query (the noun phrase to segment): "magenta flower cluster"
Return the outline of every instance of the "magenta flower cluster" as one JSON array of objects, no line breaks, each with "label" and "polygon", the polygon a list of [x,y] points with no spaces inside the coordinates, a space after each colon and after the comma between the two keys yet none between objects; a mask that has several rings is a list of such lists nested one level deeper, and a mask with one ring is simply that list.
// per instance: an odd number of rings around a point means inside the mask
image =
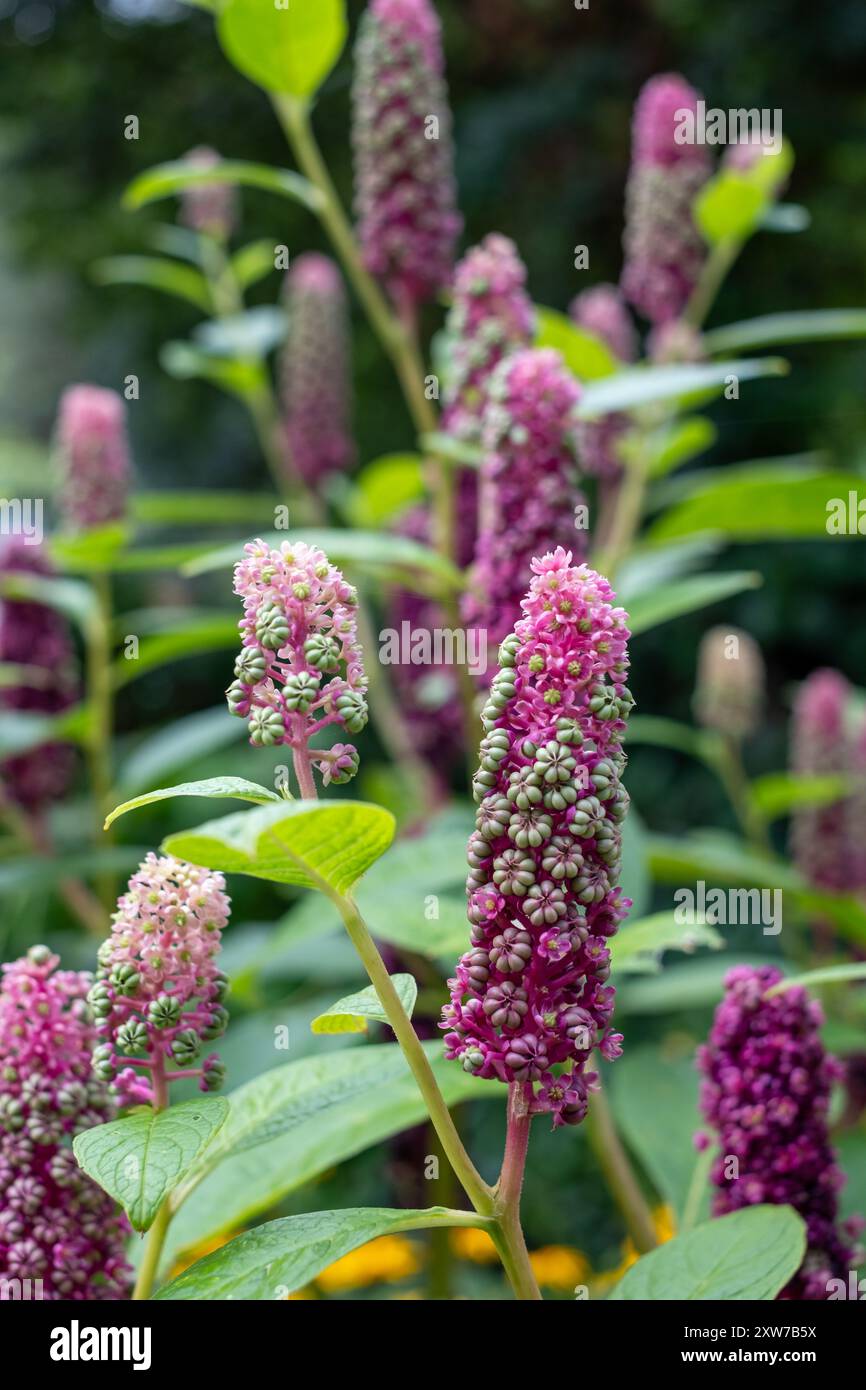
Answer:
[{"label": "magenta flower cluster", "polygon": [[588,531],[579,527],[577,508],[585,503],[578,489],[573,440],[576,407],[581,390],[557,352],[551,349],[525,349],[504,358],[490,379],[482,429],[483,454],[479,496],[479,530],[469,590],[462,609],[466,624],[486,630],[488,644],[499,643],[511,631],[520,613],[531,560],[554,544],[568,548],[582,559]]},{"label": "magenta flower cluster", "polygon": [[693,201],[712,170],[705,144],[677,142],[682,112],[696,112],[698,94],[679,74],[665,74],[651,78],[641,90],[634,110],[632,159],[626,192],[625,262],[621,278],[622,291],[639,312],[656,325],[678,317],[684,309],[701,272],[707,250],[693,219]]},{"label": "magenta flower cluster", "polygon": [[125,513],[127,496],[131,482],[131,467],[126,428],[126,406],[121,396],[113,390],[84,384],[68,387],[60,400],[57,427],[57,440],[60,469],[60,507],[66,528],[76,533],[122,520]]},{"label": "magenta flower cluster", "polygon": [[633,700],[625,683],[628,667],[628,622],[607,581],[585,565],[573,566],[571,553],[559,548],[531,562],[532,580],[514,631],[502,644],[497,673],[482,716],[485,732],[474,790],[478,808],[475,830],[469,841],[467,891],[472,946],[459,960],[442,1020],[447,1054],[475,1076],[525,1084],[533,1111],[552,1114],[554,1125],[579,1122],[586,1113],[588,1092],[596,1076],[586,1070],[594,1048],[609,1060],[620,1054],[622,1037],[610,1029],[615,991],[609,984],[610,941],[631,904],[619,890],[621,826],[629,801],[620,779],[625,763],[621,742]]},{"label": "magenta flower cluster", "polygon": [[[29,600],[0,597],[0,664],[21,668],[20,682],[0,687],[0,708],[46,716],[58,716],[73,705],[79,693],[79,679],[71,633],[66,620],[53,608]],[[68,789],[75,769],[75,754],[72,745],[54,741],[14,755],[0,762],[3,792],[22,809],[36,814],[50,802],[60,799]],[[0,554],[0,576],[48,576],[52,569],[38,546],[27,545],[21,537],[11,537]]]},{"label": "magenta flower cluster", "polygon": [[450,109],[446,90],[440,23],[430,0],[372,0],[360,23],[355,56],[353,143],[358,234],[365,266],[385,283],[396,305],[406,311],[436,296],[451,280],[456,242],[463,223],[456,206]]},{"label": "magenta flower cluster", "polygon": [[332,475],[349,469],[354,461],[355,451],[349,423],[350,397],[349,351],[346,294],[341,274],[333,260],[316,252],[299,256],[286,276],[285,299],[289,328],[281,363],[282,397],[290,469],[313,487]]},{"label": "magenta flower cluster", "polygon": [[78,1168],[70,1143],[75,1135],[114,1117],[114,1106],[106,1086],[92,1074],[90,1053],[96,1036],[85,1001],[91,977],[83,973],[58,970],[59,958],[43,946],[33,946],[25,957],[4,967],[0,996],[0,1280],[43,1281],[18,1296],[51,1300],[112,1300],[128,1298],[131,1272],[123,1252],[128,1226],[110,1198]]},{"label": "magenta flower cluster", "polygon": [[150,852],[130,881],[126,892],[118,901],[110,936],[99,949],[97,977],[88,997],[100,1038],[93,1055],[94,1072],[101,1080],[112,1082],[121,1104],[155,1103],[162,1109],[167,1102],[167,1085],[173,1080],[198,1075],[203,1092],[220,1089],[226,1070],[215,1052],[200,1060],[204,1045],[221,1037],[229,1017],[222,1003],[228,982],[218,966],[221,932],[228,924],[230,905],[222,876],[169,856],[159,857]]},{"label": "magenta flower cluster", "polygon": [[[286,745],[295,750],[306,750],[310,738],[322,729],[333,725],[353,735],[360,733],[367,723],[366,680],[357,632],[357,592],[319,549],[301,542],[285,543],[276,551],[260,540],[245,546],[245,558],[236,565],[234,589],[243,598],[244,616],[240,623],[243,644],[228,693],[229,711],[249,721],[250,742],[260,746]],[[315,760],[325,784],[349,782],[358,769],[358,754],[353,745],[340,742],[326,750],[315,749]]]},{"label": "magenta flower cluster", "polygon": [[[719,1142],[710,1177],[715,1187],[714,1215],[720,1215],[759,1203],[792,1205],[807,1224],[808,1248],[801,1268],[779,1296],[784,1299],[826,1300],[829,1279],[844,1278],[858,1265],[859,1253],[852,1244],[857,1222],[838,1228],[838,1193],[844,1181],[829,1139],[828,1120],[831,1086],[842,1075],[842,1067],[826,1053],[819,1032],[823,1020],[820,1008],[803,987],[793,986],[768,998],[766,993],[783,978],[777,968],[738,966],[726,975],[724,997],[717,1009],[708,1044],[698,1050],[698,1064],[702,1077],[700,1110]],[[698,1147],[708,1147],[709,1136],[698,1135]]]},{"label": "magenta flower cluster", "polygon": [[[817,776],[838,775],[866,779],[866,725],[861,718],[859,730],[851,712],[853,692],[846,678],[836,670],[824,667],[812,673],[801,685],[794,707],[792,751],[792,770],[797,774]],[[822,805],[806,805],[796,809],[792,822],[792,846],[796,864],[814,887],[839,894],[866,890],[866,851],[863,844],[862,789],[859,795],[844,797]]]},{"label": "magenta flower cluster", "polygon": [[502,234],[491,233],[478,245],[470,249],[457,266],[452,287],[453,298],[446,325],[446,336],[451,348],[448,379],[443,402],[442,428],[457,438],[478,443],[487,387],[493,370],[506,354],[532,344],[535,321],[532,303],[526,291],[527,272],[514,243]]},{"label": "magenta flower cluster", "polygon": [[[620,291],[616,286],[601,283],[579,294],[570,305],[570,315],[577,325],[599,338],[622,365],[633,362],[637,354],[637,338],[634,325]],[[596,419],[577,422],[575,435],[581,468],[587,474],[609,484],[617,484],[623,472],[622,445],[630,427],[629,417],[620,412],[611,412]]]}]

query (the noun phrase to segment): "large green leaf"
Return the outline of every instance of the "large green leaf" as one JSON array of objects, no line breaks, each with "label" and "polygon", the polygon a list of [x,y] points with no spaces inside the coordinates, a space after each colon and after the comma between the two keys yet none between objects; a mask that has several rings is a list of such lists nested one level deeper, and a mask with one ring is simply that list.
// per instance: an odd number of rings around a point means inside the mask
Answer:
[{"label": "large green leaf", "polygon": [[180,1103],[160,1112],[145,1106],[118,1120],[88,1130],[74,1138],[73,1147],[79,1166],[125,1208],[134,1229],[144,1232],[151,1225],[161,1204],[200,1156],[225,1121],[230,1109],[226,1098],[213,1096]]},{"label": "large green leaf", "polygon": [[619,1129],[661,1197],[680,1216],[688,1199],[696,1162],[693,1138],[701,1123],[698,1108],[699,1079],[693,1056],[671,1056],[655,1045],[643,1044],[628,1048],[611,1073],[610,1089],[612,1109]]},{"label": "large green leaf", "polygon": [[673,911],[664,911],[633,921],[629,920],[610,942],[612,972],[617,973],[651,973],[659,969],[662,953],[672,949],[692,954],[700,945],[718,949],[724,944],[722,938],[712,926],[702,922],[691,924],[679,922]]},{"label": "large green leaf", "polygon": [[751,235],[760,225],[768,203],[768,195],[745,174],[731,169],[722,169],[704,184],[694,203],[694,218],[705,239],[712,245],[728,241],[741,241]]},{"label": "large green leaf", "polygon": [[272,0],[224,0],[218,15],[217,30],[220,43],[231,62],[248,78],[267,90],[300,99],[310,99],[326,78],[340,57],[347,35],[345,0],[288,0],[287,4],[277,4]]},{"label": "large green leaf", "polygon": [[757,810],[768,820],[773,820],[801,807],[827,805],[844,798],[852,789],[852,780],[844,776],[829,774],[810,775],[779,772],[767,774],[755,780],[750,786],[750,796]]},{"label": "large green leaf", "polygon": [[706,392],[722,391],[733,377],[742,382],[759,378],[786,375],[789,366],[783,359],[764,357],[704,364],[631,368],[587,385],[577,409],[578,418],[589,419],[616,411],[628,411],[661,401],[671,401]]},{"label": "large green leaf", "polygon": [[440,1207],[420,1210],[394,1210],[371,1207],[310,1213],[278,1219],[250,1230],[201,1260],[155,1294],[158,1300],[280,1300],[310,1281],[326,1267],[363,1244],[384,1234],[469,1224],[464,1213],[456,1213]]},{"label": "large green leaf", "polygon": [[206,169],[192,168],[188,161],[181,160],[158,165],[138,175],[126,189],[123,200],[125,207],[136,210],[149,203],[184,192],[187,188],[228,184],[258,188],[301,203],[314,212],[320,209],[322,199],[316,188],[296,172],[263,164],[234,160],[222,161]]},{"label": "large green leaf", "polygon": [[537,327],[535,346],[541,348],[553,348],[559,352],[570,370],[583,382],[597,380],[616,373],[620,365],[617,359],[601,338],[576,324],[560,311],[536,305]]},{"label": "large green leaf", "polygon": [[836,498],[847,502],[849,492],[861,490],[865,481],[859,475],[834,472],[803,474],[802,470],[779,468],[771,472],[766,470],[754,477],[740,475],[728,480],[723,478],[663,513],[650,527],[650,538],[659,541],[706,531],[722,534],[730,542],[747,542],[762,539],[778,540],[828,536],[828,507]]},{"label": "large green leaf", "polygon": [[704,608],[745,591],[759,587],[763,581],[759,573],[752,571],[730,571],[686,576],[634,595],[620,594],[620,600],[629,614],[629,627],[633,635],[637,635],[672,619]]},{"label": "large green leaf", "polygon": [[756,969],[780,963],[778,956],[739,954],[734,958],[727,954],[719,953],[692,960],[672,962],[656,975],[632,976],[620,983],[617,1000],[617,1012],[622,1015],[670,1015],[677,1012],[690,1012],[714,1008],[722,998],[724,977],[734,964],[747,965]]},{"label": "large green leaf", "polygon": [[[163,800],[181,797],[198,797],[212,799],[237,799],[259,803],[277,802],[282,807],[289,809],[276,792],[242,778],[232,777],[221,777],[204,780],[188,782],[165,788],[156,789],[133,798],[114,808],[105,821],[106,828],[123,815],[132,810]],[[206,865],[212,868],[219,867],[214,865]]]},{"label": "large green leaf", "polygon": [[[168,1268],[179,1251],[188,1252],[226,1232],[235,1231],[271,1209],[288,1194],[369,1147],[425,1121],[427,1108],[397,1044],[364,1045],[345,1053],[341,1051],[274,1070],[230,1095],[231,1113],[224,1134],[227,1145],[235,1134],[239,1150],[223,1157],[223,1134],[216,1141],[213,1166],[183,1203],[171,1224],[164,1266]],[[423,1045],[448,1106],[467,1099],[501,1100],[496,1087],[466,1074],[458,1064],[444,1060],[441,1040]],[[272,1125],[272,1138],[262,1141]],[[363,1074],[369,1084],[357,1085]]]},{"label": "large green leaf", "polygon": [[866,308],[854,308],[778,313],[738,322],[709,330],[704,337],[705,346],[711,352],[749,351],[764,347],[818,341],[853,339],[866,337]]},{"label": "large green leaf", "polygon": [[[462,589],[463,578],[459,570],[434,550],[410,539],[380,532],[316,528],[292,530],[290,534],[275,532],[261,537],[266,544],[278,549],[285,541],[302,542],[320,547],[333,563],[354,573],[370,575],[418,588],[426,581],[428,587],[442,586],[456,591]],[[185,575],[194,576],[231,567],[243,557],[244,539],[207,552],[184,566]]]},{"label": "large green leaf", "polygon": [[665,476],[712,446],[717,436],[717,431],[713,423],[704,416],[694,415],[675,421],[649,436],[647,443],[648,462],[647,471],[651,479]]},{"label": "large green leaf", "polygon": [[787,977],[770,988],[767,992],[768,997],[784,992],[788,989],[801,986],[808,988],[821,985],[835,985],[866,979],[866,962],[847,962],[819,968],[798,975]]},{"label": "large green leaf", "polygon": [[[385,1023],[389,1021],[374,988],[370,986],[359,992],[342,998],[312,1021],[311,1032],[318,1034],[349,1033],[366,1032],[369,1020]],[[417,997],[417,984],[412,974],[400,973],[391,977],[393,983],[407,1014],[411,1017]]]},{"label": "large green leaf", "polygon": [[193,341],[206,352],[219,356],[244,359],[265,357],[284,340],[287,329],[287,318],[282,309],[273,305],[261,305],[236,314],[206,321],[193,330]]},{"label": "large green leaf", "polygon": [[349,508],[353,522],[360,528],[383,526],[409,506],[421,500],[425,496],[424,461],[421,455],[416,453],[391,453],[373,460],[366,465],[354,481],[355,485],[349,500]]},{"label": "large green leaf", "polygon": [[665,1301],[772,1301],[789,1281],[802,1261],[806,1246],[806,1225],[792,1207],[762,1205],[747,1208],[701,1225],[654,1250],[635,1263],[612,1292],[612,1300]]},{"label": "large green leaf", "polygon": [[235,814],[168,837],[164,845],[165,851],[212,869],[238,873],[275,882],[346,893],[389,846],[393,838],[395,823],[392,814],[380,806],[347,800],[336,802],[289,801]]},{"label": "large green leaf", "polygon": [[206,314],[213,313],[213,303],[209,286],[203,274],[193,267],[166,258],[131,255],[105,258],[94,263],[91,273],[97,283],[103,285],[134,285],[156,290],[187,301]]}]

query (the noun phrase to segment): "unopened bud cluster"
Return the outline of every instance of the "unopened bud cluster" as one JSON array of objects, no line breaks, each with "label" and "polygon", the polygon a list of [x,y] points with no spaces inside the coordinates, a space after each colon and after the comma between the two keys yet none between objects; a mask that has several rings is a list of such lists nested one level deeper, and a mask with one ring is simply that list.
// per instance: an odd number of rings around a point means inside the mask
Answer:
[{"label": "unopened bud cluster", "polygon": [[[357,632],[357,593],[320,549],[302,542],[284,542],[278,551],[257,540],[245,547],[245,557],[235,568],[235,592],[244,599],[244,616],[240,624],[244,644],[235,665],[235,679],[227,694],[230,712],[248,720],[251,744],[262,746],[286,745],[299,750],[320,730],[333,725],[354,736],[367,724],[366,679]],[[326,784],[348,782],[358,770],[358,753],[352,744],[337,743],[327,750],[314,750],[314,758]]]},{"label": "unopened bud cluster", "polygon": [[626,617],[606,580],[560,548],[532,562],[532,582],[514,631],[502,644],[497,673],[482,715],[485,732],[474,790],[478,808],[475,831],[469,841],[468,914],[472,928],[470,949],[459,961],[443,1017],[447,1057],[460,1059],[465,1069],[479,1077],[525,1083],[533,1111],[552,1113],[554,1125],[581,1121],[594,1077],[586,1068],[594,1048],[610,1060],[619,1055],[621,1039],[610,1027],[615,991],[609,984],[609,942],[630,905],[619,893],[621,827],[629,801],[620,779],[625,762],[621,741],[633,700],[625,682],[628,666]]},{"label": "unopened bud cluster", "polygon": [[127,892],[119,899],[111,933],[98,952],[99,969],[89,999],[101,1040],[92,1057],[96,1076],[113,1084],[122,1104],[153,1103],[157,1098],[154,1085],[177,1069],[200,1077],[200,1090],[219,1090],[226,1072],[216,1053],[201,1058],[206,1046],[222,1036],[229,1016],[222,1004],[228,981],[217,965],[222,930],[228,923],[230,907],[223,876],[173,858],[150,853],[130,880]]},{"label": "unopened bud cluster", "polygon": [[127,496],[131,482],[131,466],[126,426],[126,404],[116,391],[87,384],[70,386],[61,397],[57,425],[60,483],[59,502],[66,528],[72,532],[84,531],[122,520],[125,514]]},{"label": "unopened bud cluster", "polygon": [[85,1002],[91,977],[84,973],[58,970],[59,958],[43,946],[33,946],[24,958],[4,967],[0,995],[0,1280],[42,1280],[41,1296],[49,1300],[114,1300],[128,1297],[131,1272],[125,1258],[126,1222],[109,1197],[78,1168],[70,1143],[76,1135],[115,1117],[115,1107],[107,1086],[91,1071],[91,1052],[96,1034]]}]

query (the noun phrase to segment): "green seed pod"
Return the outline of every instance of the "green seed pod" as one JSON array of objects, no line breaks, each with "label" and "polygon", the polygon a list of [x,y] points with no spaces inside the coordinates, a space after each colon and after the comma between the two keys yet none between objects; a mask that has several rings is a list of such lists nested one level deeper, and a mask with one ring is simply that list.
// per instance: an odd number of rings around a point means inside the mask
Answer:
[{"label": "green seed pod", "polygon": [[140,983],[140,975],[133,965],[128,962],[115,967],[109,977],[109,981],[113,988],[122,996],[130,996],[135,993]]},{"label": "green seed pod", "polygon": [[237,678],[249,685],[254,685],[264,679],[267,668],[266,658],[262,651],[255,647],[244,647],[235,661],[234,673]]},{"label": "green seed pod", "polygon": [[229,687],[226,693],[227,704],[230,713],[237,716],[244,717],[249,713],[251,694],[249,686],[244,684],[241,680],[236,680]]},{"label": "green seed pod", "polygon": [[284,684],[284,696],[287,709],[301,713],[307,713],[318,695],[321,677],[308,672],[292,673],[286,677]]},{"label": "green seed pod", "polygon": [[229,1021],[228,1011],[220,1006],[216,1006],[211,1013],[209,1022],[201,1031],[201,1038],[206,1041],[212,1041],[222,1036]]},{"label": "green seed pod", "polygon": [[366,699],[362,693],[357,691],[347,691],[336,700],[336,709],[342,719],[345,729],[352,734],[358,734],[365,728],[368,721],[368,711]]},{"label": "green seed pod", "polygon": [[145,1055],[148,1049],[149,1036],[146,1025],[138,1020],[129,1020],[118,1029],[116,1036],[116,1045],[119,1051],[132,1057]]},{"label": "green seed pod", "polygon": [[178,1033],[171,1045],[171,1053],[180,1066],[188,1066],[193,1064],[200,1054],[201,1044],[199,1036],[194,1029],[186,1029]]},{"label": "green seed pod", "polygon": [[330,780],[335,785],[341,785],[350,781],[356,774],[358,770],[360,761],[359,756],[356,750],[347,746],[345,752],[350,755],[351,760],[350,765],[342,769],[332,770]]},{"label": "green seed pod", "polygon": [[330,673],[336,671],[339,665],[340,647],[334,639],[326,634],[316,633],[307,638],[304,644],[304,655],[307,662],[318,670],[324,673]]},{"label": "green seed pod", "polygon": [[256,638],[260,645],[269,650],[277,651],[287,644],[289,636],[289,626],[287,617],[281,608],[275,603],[270,603],[265,605],[260,609],[256,629]]},{"label": "green seed pod", "polygon": [[282,742],[285,735],[285,728],[283,718],[279,711],[265,706],[257,706],[252,711],[249,722],[250,742],[256,746],[274,746]]},{"label": "green seed pod", "polygon": [[163,1029],[175,1026],[180,1019],[181,1007],[179,1001],[171,995],[162,994],[149,1003],[147,1016],[150,1024],[156,1028]]}]

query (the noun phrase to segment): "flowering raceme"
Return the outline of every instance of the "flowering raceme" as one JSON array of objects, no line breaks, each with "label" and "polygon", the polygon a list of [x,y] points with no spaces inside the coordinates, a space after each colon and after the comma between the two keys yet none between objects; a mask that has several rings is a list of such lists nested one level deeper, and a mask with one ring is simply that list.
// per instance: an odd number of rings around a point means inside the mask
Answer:
[{"label": "flowering raceme", "polygon": [[[233,185],[225,183],[188,185],[181,194],[180,220],[193,231],[212,236],[222,241],[228,240],[234,230],[237,219],[237,192]],[[207,146],[198,146],[189,151],[184,161],[196,171],[208,171],[221,162],[217,151]]]},{"label": "flowering raceme", "polygon": [[681,112],[696,112],[698,94],[678,73],[652,77],[641,90],[634,110],[632,160],[626,192],[625,260],[621,280],[622,290],[630,302],[655,325],[677,317],[682,313],[699,277],[707,250],[694,222],[692,208],[695,197],[712,170],[705,144],[676,142]]},{"label": "flowering raceme", "polygon": [[754,733],[761,715],[765,694],[765,668],[759,646],[749,634],[739,629],[720,626],[708,630],[702,638],[699,650],[695,705],[696,718],[704,727],[717,730],[738,741]]},{"label": "flowering raceme", "polygon": [[346,293],[340,271],[331,258],[314,252],[299,256],[286,276],[285,299],[289,328],[281,364],[283,406],[290,465],[310,486],[316,486],[331,474],[346,471],[354,461],[354,448],[349,425],[350,390]]},{"label": "flowering raceme", "polygon": [[367,270],[383,280],[397,306],[409,310],[433,297],[449,283],[462,220],[456,208],[450,112],[445,82],[440,23],[430,0],[372,0],[360,23],[353,90],[356,205],[359,241]]},{"label": "flowering raceme", "polygon": [[[526,270],[512,241],[495,232],[467,252],[455,270],[452,303],[446,325],[451,369],[443,399],[442,430],[470,444],[479,444],[488,385],[494,368],[510,352],[530,345],[534,329],[534,312],[526,288]],[[462,717],[453,667],[424,667],[411,663],[394,667],[395,680],[421,751],[435,756],[437,764],[448,763],[459,750],[462,733]],[[477,473],[465,468],[458,474],[455,505],[455,560],[462,569],[470,565],[477,536]],[[396,592],[390,620],[398,632],[407,621],[411,630],[433,630],[450,626],[438,603],[406,589]],[[399,534],[430,544],[429,507],[413,507],[401,520]]]},{"label": "flowering raceme", "polygon": [[[0,597],[0,664],[22,667],[21,683],[0,688],[0,708],[47,716],[60,714],[74,703],[80,688],[71,634],[66,620],[52,608],[36,602]],[[71,745],[51,742],[1,761],[2,791],[27,812],[36,813],[48,803],[64,796],[74,772],[75,754]],[[27,545],[22,538],[9,538],[0,554],[0,576],[48,575],[52,572],[39,547]]]},{"label": "flowering raceme", "polygon": [[[849,1223],[842,1235],[837,1228],[839,1188],[845,1183],[829,1140],[828,1115],[831,1086],[842,1074],[842,1067],[826,1053],[818,1033],[823,1020],[821,1009],[802,986],[793,986],[769,998],[766,992],[783,978],[775,967],[737,967],[730,971],[707,1045],[698,1050],[698,1065],[702,1076],[701,1111],[718,1138],[719,1151],[710,1176],[715,1186],[714,1215],[721,1215],[758,1203],[792,1205],[807,1222],[808,1246],[802,1267],[779,1296],[783,1299],[822,1300],[828,1297],[828,1280],[846,1277],[860,1260],[851,1238],[858,1223]],[[700,1134],[698,1144],[706,1148],[710,1139]]]},{"label": "flowering raceme", "polygon": [[106,1086],[92,1074],[90,1052],[96,1035],[85,1002],[91,977],[83,973],[58,970],[59,959],[43,946],[33,946],[25,957],[4,967],[0,996],[0,1280],[42,1280],[42,1290],[29,1295],[52,1300],[114,1300],[129,1297],[130,1273],[123,1249],[129,1226],[110,1198],[77,1167],[70,1141],[77,1134],[114,1117],[114,1106]]},{"label": "flowering raceme", "polygon": [[115,391],[86,384],[69,387],[63,394],[58,411],[57,435],[60,469],[60,506],[66,528],[71,531],[84,531],[123,519],[131,480],[131,468],[126,428],[126,408],[122,397]]},{"label": "flowering raceme", "polygon": [[500,666],[482,716],[485,732],[474,788],[478,809],[475,831],[469,841],[468,914],[472,926],[470,950],[459,960],[443,1019],[447,1057],[460,1059],[466,1070],[481,1077],[526,1084],[533,1111],[552,1113],[554,1126],[582,1120],[594,1075],[585,1071],[594,1048],[610,1060],[621,1052],[621,1037],[610,1029],[615,991],[609,984],[609,941],[630,906],[616,885],[620,869],[621,825],[629,800],[620,780],[625,762],[621,741],[633,700],[625,682],[628,666],[626,617],[606,580],[585,565],[573,566],[571,553],[559,548],[531,562],[532,580],[520,620],[499,651]]},{"label": "flowering raceme", "polygon": [[[245,546],[245,557],[235,568],[235,592],[244,599],[244,618],[239,622],[244,644],[235,665],[235,680],[228,690],[229,711],[248,720],[251,744],[262,746],[286,745],[305,757],[309,738],[331,724],[353,735],[361,732],[367,723],[366,682],[361,649],[357,637],[357,593],[318,547],[285,541],[279,550],[273,550],[260,540]],[[348,782],[358,769],[358,753],[352,744],[337,743],[327,750],[316,749],[313,756],[326,784]]]},{"label": "flowering raceme", "polygon": [[[173,858],[150,853],[130,880],[127,892],[119,899],[110,936],[98,952],[99,969],[88,999],[96,1019],[100,1042],[93,1054],[94,1072],[103,1080],[112,1081],[122,1104],[156,1103],[161,1109],[167,1102],[167,1082],[198,1075],[203,1092],[220,1089],[226,1070],[215,1052],[196,1067],[204,1044],[215,1040],[223,1034],[229,1016],[222,1004],[228,981],[217,965],[222,931],[228,923],[230,907],[223,876]],[[167,1064],[183,1070],[166,1072]]]},{"label": "flowering raceme", "polygon": [[[852,691],[845,677],[837,671],[827,668],[814,671],[801,686],[794,707],[792,761],[794,773],[806,775],[847,775],[851,769],[852,753],[847,726],[847,712]],[[806,805],[796,809],[792,822],[792,847],[796,864],[815,887],[833,892],[848,892],[856,887],[855,859],[862,853],[861,847],[852,842],[849,802],[845,798],[822,805]]]},{"label": "flowering raceme", "polygon": [[[574,323],[601,339],[620,364],[633,362],[637,353],[637,341],[634,326],[619,289],[612,285],[600,284],[581,293],[572,301],[569,311]],[[618,482],[623,472],[621,450],[624,438],[630,427],[629,417],[621,412],[610,412],[595,420],[577,421],[575,434],[579,459],[584,472],[609,484]]]},{"label": "flowering raceme", "polygon": [[576,466],[572,445],[575,409],[581,390],[556,351],[549,349],[528,349],[514,353],[502,361],[490,380],[482,430],[483,457],[479,493],[479,530],[470,588],[462,611],[467,624],[486,629],[488,644],[501,642],[518,618],[531,560],[551,544],[568,546],[582,559],[587,531],[576,529],[576,506],[584,502],[576,484]]}]

